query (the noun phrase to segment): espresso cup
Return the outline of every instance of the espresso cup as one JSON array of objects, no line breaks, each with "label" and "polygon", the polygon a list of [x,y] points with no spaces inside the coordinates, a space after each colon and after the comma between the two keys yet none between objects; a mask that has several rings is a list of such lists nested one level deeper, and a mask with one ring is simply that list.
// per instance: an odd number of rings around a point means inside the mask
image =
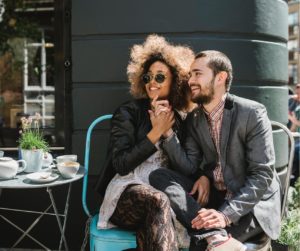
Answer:
[{"label": "espresso cup", "polygon": [[57,164],[57,167],[59,171],[63,178],[69,179],[70,178],[74,178],[77,173],[79,169],[80,165],[78,162],[72,161],[67,161],[65,162],[61,162]]}]

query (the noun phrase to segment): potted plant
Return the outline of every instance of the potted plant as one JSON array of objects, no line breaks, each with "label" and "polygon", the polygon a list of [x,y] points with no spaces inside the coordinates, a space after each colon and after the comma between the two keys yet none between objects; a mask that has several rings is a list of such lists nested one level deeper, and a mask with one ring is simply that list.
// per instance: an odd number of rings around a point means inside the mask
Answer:
[{"label": "potted plant", "polygon": [[298,251],[300,250],[300,179],[299,177],[297,181],[295,184],[295,188],[292,193],[291,200],[289,203],[288,207],[288,211],[286,217],[283,219],[281,227],[281,234],[278,240],[279,244],[283,245],[281,250]]},{"label": "potted plant", "polygon": [[48,152],[49,148],[48,144],[43,137],[39,127],[41,118],[40,114],[36,113],[35,116],[31,116],[28,118],[22,117],[21,120],[22,128],[21,135],[18,142],[21,153],[22,159],[26,160],[27,166],[24,172],[35,172],[41,170],[45,151]]}]

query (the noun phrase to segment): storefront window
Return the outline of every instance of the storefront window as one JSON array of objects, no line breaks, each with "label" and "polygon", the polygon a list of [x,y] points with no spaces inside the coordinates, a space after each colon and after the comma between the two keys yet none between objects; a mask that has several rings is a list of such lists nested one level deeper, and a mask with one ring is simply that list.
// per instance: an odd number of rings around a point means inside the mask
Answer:
[{"label": "storefront window", "polygon": [[47,138],[48,133],[50,144],[55,144],[55,128],[57,125],[55,118],[56,89],[54,84],[55,78],[55,42],[59,42],[59,37],[55,29],[55,0],[0,0],[0,34],[0,147],[16,147],[19,135],[20,119],[23,116],[29,116],[39,112],[42,118],[41,125]]},{"label": "storefront window", "polygon": [[296,84],[298,81],[298,72],[297,65],[290,65],[288,66],[289,74],[289,83],[292,84]]},{"label": "storefront window", "polygon": [[290,13],[288,17],[288,21],[289,25],[294,25],[298,24],[298,12],[294,12]]}]

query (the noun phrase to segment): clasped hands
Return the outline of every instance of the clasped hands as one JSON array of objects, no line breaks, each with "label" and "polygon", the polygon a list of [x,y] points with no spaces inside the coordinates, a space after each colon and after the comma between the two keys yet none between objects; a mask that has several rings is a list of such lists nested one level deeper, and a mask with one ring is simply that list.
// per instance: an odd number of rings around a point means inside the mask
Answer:
[{"label": "clasped hands", "polygon": [[152,110],[149,110],[150,118],[153,130],[154,129],[155,130],[164,137],[166,138],[170,136],[173,132],[172,127],[175,122],[174,113],[171,106],[169,104],[168,100],[156,100],[158,99],[157,95],[152,101],[151,104]]}]

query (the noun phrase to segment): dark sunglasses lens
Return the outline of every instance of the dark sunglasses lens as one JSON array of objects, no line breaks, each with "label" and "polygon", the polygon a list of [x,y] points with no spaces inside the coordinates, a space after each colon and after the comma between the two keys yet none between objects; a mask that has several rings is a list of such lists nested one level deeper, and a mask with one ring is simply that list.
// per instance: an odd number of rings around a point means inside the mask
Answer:
[{"label": "dark sunglasses lens", "polygon": [[151,78],[149,74],[144,74],[142,77],[142,81],[146,84],[150,82],[151,80]]},{"label": "dark sunglasses lens", "polygon": [[165,76],[162,74],[157,74],[155,77],[155,81],[158,83],[163,83],[165,80]]}]

